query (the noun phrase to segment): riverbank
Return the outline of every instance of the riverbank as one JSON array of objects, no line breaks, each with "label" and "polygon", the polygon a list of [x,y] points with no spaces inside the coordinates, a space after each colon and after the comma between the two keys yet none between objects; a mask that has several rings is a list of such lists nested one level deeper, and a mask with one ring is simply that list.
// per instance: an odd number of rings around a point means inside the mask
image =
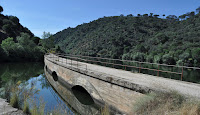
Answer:
[{"label": "riverbank", "polygon": [[0,115],[25,115],[22,110],[17,110],[19,109],[14,108],[10,105],[9,104],[5,99],[1,99],[0,97]]},{"label": "riverbank", "polygon": [[131,114],[142,115],[200,115],[200,100],[190,97],[191,98],[185,97],[185,96],[173,91],[172,92],[164,93],[150,93],[138,100],[137,101],[135,105],[134,104],[133,113]]}]

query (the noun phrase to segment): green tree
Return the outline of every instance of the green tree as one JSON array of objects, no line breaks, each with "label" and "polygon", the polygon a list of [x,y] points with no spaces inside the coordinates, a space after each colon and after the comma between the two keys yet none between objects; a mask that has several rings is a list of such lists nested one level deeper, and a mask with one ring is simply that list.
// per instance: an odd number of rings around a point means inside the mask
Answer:
[{"label": "green tree", "polygon": [[14,52],[15,46],[15,42],[12,40],[14,39],[10,37],[2,41],[1,47],[3,48],[7,56],[9,56]]},{"label": "green tree", "polygon": [[141,14],[137,14],[138,17],[141,17]]},{"label": "green tree", "polygon": [[148,17],[148,14],[143,14],[143,17]]},{"label": "green tree", "polygon": [[169,38],[163,33],[159,33],[155,35],[155,37],[159,42],[163,44],[164,43],[167,41],[168,41]]},{"label": "green tree", "polygon": [[45,32],[44,30],[42,37],[42,39],[47,39],[51,37],[53,35],[49,32]]},{"label": "green tree", "polygon": [[44,50],[42,46],[37,46],[32,39],[29,34],[25,33],[21,33],[21,34],[22,35],[17,37],[17,41],[18,43],[16,44],[19,44],[18,49],[18,53],[20,58],[23,58],[23,55],[25,59],[28,60],[33,61],[31,60],[38,61],[43,60],[43,58]]},{"label": "green tree", "polygon": [[55,47],[54,40],[54,39],[51,33],[49,32],[43,32],[42,39],[40,40],[40,44],[44,47],[46,51],[50,49]]},{"label": "green tree", "polygon": [[144,62],[145,60],[145,54],[143,53],[137,52],[134,56],[133,54],[133,59],[137,61]]},{"label": "green tree", "polygon": [[37,45],[38,45],[40,40],[42,40],[38,37],[32,37],[33,42]]},{"label": "green tree", "polygon": [[2,29],[7,33],[11,33],[12,32],[11,25],[9,24],[5,24],[7,25],[3,25]]},{"label": "green tree", "polygon": [[192,12],[190,12],[188,16],[191,17],[192,17],[196,14],[195,13],[193,10]]},{"label": "green tree", "polygon": [[16,24],[19,24],[19,19],[15,16],[9,16],[9,19]]},{"label": "green tree", "polygon": [[186,17],[185,13],[184,15],[180,15],[179,18],[180,19],[182,20],[186,18]]},{"label": "green tree", "polygon": [[156,14],[153,16],[157,18],[160,16]]},{"label": "green tree", "polygon": [[165,14],[162,15],[164,19],[165,15]]},{"label": "green tree", "polygon": [[199,6],[196,10],[197,13],[200,13],[200,8]]},{"label": "green tree", "polygon": [[173,20],[177,21],[177,19],[178,19],[176,15],[170,15],[165,18],[169,20]]},{"label": "green tree", "polygon": [[4,12],[3,11],[3,7],[1,5],[0,7],[0,13]]},{"label": "green tree", "polygon": [[3,61],[7,58],[7,55],[6,55],[4,50],[0,47],[0,62]]},{"label": "green tree", "polygon": [[197,61],[195,61],[196,66],[198,64],[200,64],[200,48],[197,48],[193,49],[191,53],[192,53],[192,58]]},{"label": "green tree", "polygon": [[31,48],[36,46],[36,44],[34,44],[34,43],[31,39],[29,34],[25,33],[21,33],[21,36],[18,36],[17,39],[18,43],[24,47],[30,47]]},{"label": "green tree", "polygon": [[176,63],[176,62],[173,57],[168,54],[166,54],[162,56],[163,63],[170,65],[175,65]]},{"label": "green tree", "polygon": [[152,63],[153,63],[153,56],[152,55],[148,55],[146,58],[146,61]]},{"label": "green tree", "polygon": [[153,17],[153,13],[150,13],[150,17]]},{"label": "green tree", "polygon": [[134,15],[131,14],[127,15],[127,17],[134,17],[132,16]]},{"label": "green tree", "polygon": [[159,55],[155,55],[154,58],[154,63],[162,63],[162,57]]}]

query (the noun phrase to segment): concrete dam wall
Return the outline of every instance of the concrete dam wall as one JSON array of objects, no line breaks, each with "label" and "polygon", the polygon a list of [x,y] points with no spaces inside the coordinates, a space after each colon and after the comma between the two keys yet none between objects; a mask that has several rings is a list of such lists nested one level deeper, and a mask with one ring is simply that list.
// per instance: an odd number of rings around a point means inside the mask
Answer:
[{"label": "concrete dam wall", "polygon": [[[71,105],[75,108],[79,108],[77,111],[80,113],[87,110],[87,114],[92,114],[96,112],[100,107],[104,107],[106,105],[108,106],[110,111],[113,113],[131,113],[133,106],[136,101],[137,100],[145,94],[139,93],[137,92],[127,88],[122,87],[118,85],[113,84],[101,79],[95,78],[94,76],[88,75],[83,73],[81,69],[73,67],[73,66],[62,65],[55,62],[47,58],[45,58],[45,71],[47,78],[51,84],[62,97],[63,98]],[[67,95],[74,95],[67,92],[70,92],[67,90],[71,90],[77,86],[80,87],[84,88],[92,98],[93,100],[98,106],[95,106],[87,105],[80,103],[74,96],[70,96],[74,98],[72,99],[67,98]],[[69,101],[72,100],[74,101]],[[86,113],[81,113],[84,114]]]}]

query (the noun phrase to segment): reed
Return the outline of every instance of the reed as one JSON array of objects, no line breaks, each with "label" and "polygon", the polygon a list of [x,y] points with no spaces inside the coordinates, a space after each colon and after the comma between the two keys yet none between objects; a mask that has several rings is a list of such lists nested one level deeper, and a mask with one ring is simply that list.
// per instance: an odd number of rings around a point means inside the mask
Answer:
[{"label": "reed", "polygon": [[105,104],[103,108],[101,110],[101,115],[110,115],[109,109],[108,105]]}]

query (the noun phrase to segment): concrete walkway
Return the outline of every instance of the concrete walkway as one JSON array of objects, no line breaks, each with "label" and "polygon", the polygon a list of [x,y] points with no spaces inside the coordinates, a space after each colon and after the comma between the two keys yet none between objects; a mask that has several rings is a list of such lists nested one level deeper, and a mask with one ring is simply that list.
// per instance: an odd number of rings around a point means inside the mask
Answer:
[{"label": "concrete walkway", "polygon": [[5,99],[1,99],[0,97],[0,115],[26,115],[24,114],[23,113],[22,111],[12,107],[7,103]]},{"label": "concrete walkway", "polygon": [[[160,77],[150,75],[139,73],[131,73],[133,72],[118,69],[101,66],[82,62],[78,62],[78,68],[81,69],[86,70],[86,65],[87,67],[87,71],[92,72],[96,72],[104,74],[108,76],[110,75],[116,79],[122,80],[125,81],[136,84],[139,86],[144,87],[157,91],[176,91],[186,96],[191,96],[200,99],[200,84],[198,84],[182,81],[176,80]],[[69,65],[71,64],[71,60],[67,60],[62,58],[58,58],[60,59],[57,59],[57,63]],[[77,67],[77,61],[72,61],[72,66]],[[56,56],[54,55],[54,57],[58,57]],[[51,55],[52,57],[52,54]]]}]

